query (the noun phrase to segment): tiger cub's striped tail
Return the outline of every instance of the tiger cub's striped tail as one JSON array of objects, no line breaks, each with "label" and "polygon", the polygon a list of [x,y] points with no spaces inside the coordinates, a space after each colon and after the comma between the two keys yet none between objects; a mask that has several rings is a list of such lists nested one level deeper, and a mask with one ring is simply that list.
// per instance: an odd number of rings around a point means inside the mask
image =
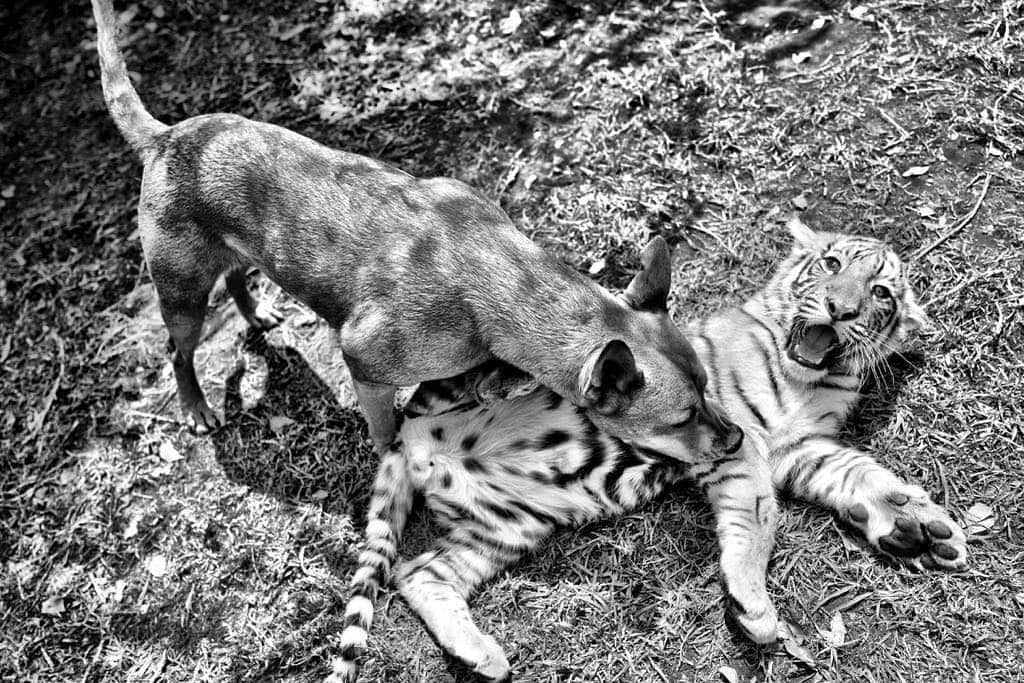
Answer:
[{"label": "tiger cub's striped tail", "polygon": [[396,443],[383,458],[378,469],[370,499],[366,532],[366,546],[360,555],[357,569],[351,581],[351,595],[345,612],[340,655],[333,665],[334,672],[324,683],[352,683],[357,679],[359,671],[359,659],[366,649],[368,634],[373,618],[374,604],[380,589],[388,583],[391,570],[397,556],[397,546],[413,502],[412,486],[407,473],[401,444]]}]

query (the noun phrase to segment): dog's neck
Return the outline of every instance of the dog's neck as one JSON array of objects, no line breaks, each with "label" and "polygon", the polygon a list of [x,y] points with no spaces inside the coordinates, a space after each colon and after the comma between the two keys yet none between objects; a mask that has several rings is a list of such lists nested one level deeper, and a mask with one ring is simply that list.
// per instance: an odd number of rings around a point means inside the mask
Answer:
[{"label": "dog's neck", "polygon": [[630,333],[629,310],[605,289],[546,254],[541,259],[529,261],[530,267],[510,276],[515,281],[472,302],[482,331],[493,355],[527,372],[558,393],[576,403],[582,398],[579,383],[580,372],[588,356],[596,349],[613,339],[621,339],[629,343],[642,343]]}]

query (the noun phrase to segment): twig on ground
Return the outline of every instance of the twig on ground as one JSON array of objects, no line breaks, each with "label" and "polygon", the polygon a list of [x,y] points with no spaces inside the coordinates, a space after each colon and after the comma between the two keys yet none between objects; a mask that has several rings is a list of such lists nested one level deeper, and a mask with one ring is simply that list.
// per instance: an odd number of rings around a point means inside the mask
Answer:
[{"label": "twig on ground", "polygon": [[940,481],[942,489],[942,504],[943,508],[948,509],[949,507],[949,487],[945,469],[940,461],[936,461],[936,463],[939,474]]},{"label": "twig on ground", "polygon": [[971,210],[962,218],[947,232],[942,235],[930,244],[917,252],[913,256],[913,260],[919,260],[949,239],[961,231],[967,224],[971,222],[977,213],[988,192],[991,181],[992,173],[985,174],[985,181],[977,200]]},{"label": "twig on ground", "polygon": [[[135,410],[124,411],[126,416],[138,417],[142,417],[161,422],[170,423],[177,423],[177,419],[150,412]],[[163,403],[164,407],[169,402],[170,398],[174,394],[168,394]]]},{"label": "twig on ground", "polygon": [[1003,271],[1001,269],[990,269],[980,273],[977,273],[962,281],[946,292],[942,292],[937,296],[930,296],[931,301],[936,301],[940,300],[949,302],[962,290],[976,282],[984,280]]},{"label": "twig on ground", "polygon": [[55,399],[65,374],[65,349],[63,340],[59,334],[51,331],[51,335],[58,345],[59,361],[58,375],[46,396],[39,412],[35,417],[29,430],[26,440],[27,444],[35,441],[40,432]]},{"label": "twig on ground", "polygon": [[903,143],[911,137],[911,133],[903,127],[890,115],[886,111],[880,107],[875,107],[878,114],[895,128],[899,135],[898,139],[888,144],[884,148],[886,151]]}]

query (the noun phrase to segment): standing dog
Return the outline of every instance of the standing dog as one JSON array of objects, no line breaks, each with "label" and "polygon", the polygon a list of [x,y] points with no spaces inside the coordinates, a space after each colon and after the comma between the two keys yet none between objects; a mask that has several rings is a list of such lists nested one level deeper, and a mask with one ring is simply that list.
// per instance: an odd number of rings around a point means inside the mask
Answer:
[{"label": "standing dog", "polygon": [[259,308],[246,287],[243,268],[254,264],[283,289],[313,309],[335,329],[375,446],[383,451],[395,433],[394,398],[396,386],[455,375],[496,357],[520,368],[585,410],[597,426],[633,444],[666,452],[668,442],[697,443],[711,432],[722,451],[736,451],[743,433],[703,399],[705,373],[694,352],[666,314],[670,269],[668,246],[657,238],[642,253],[643,270],[632,280],[623,302],[549,255],[516,229],[499,207],[463,183],[449,179],[418,179],[381,162],[328,148],[284,128],[228,114],[198,116],[169,127],[148,114],[132,85],[115,39],[116,17],[110,0],[93,0],[104,96],[112,119],[144,164],[139,210],[139,234],[173,347],[173,364],[182,411],[200,429],[218,426],[197,380],[193,362],[210,290],[221,273],[245,320],[257,328],[275,325],[279,316]]}]

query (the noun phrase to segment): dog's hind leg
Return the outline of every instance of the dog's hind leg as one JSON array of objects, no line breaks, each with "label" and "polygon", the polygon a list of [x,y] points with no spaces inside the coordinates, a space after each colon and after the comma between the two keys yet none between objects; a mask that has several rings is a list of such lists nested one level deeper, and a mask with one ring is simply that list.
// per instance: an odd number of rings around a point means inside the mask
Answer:
[{"label": "dog's hind leg", "polygon": [[281,313],[265,302],[257,302],[249,291],[246,280],[246,271],[244,267],[238,267],[230,270],[225,277],[226,288],[233,298],[243,317],[252,328],[260,330],[269,330],[278,325],[284,317]]},{"label": "dog's hind leg", "polygon": [[[368,425],[370,437],[377,451],[382,454],[386,453],[394,440],[396,432],[395,399],[397,387],[392,385],[370,383],[361,381],[352,376],[352,384],[359,404],[362,409]],[[351,375],[352,363],[348,363]]]},{"label": "dog's hind leg", "polygon": [[201,336],[209,294],[216,280],[231,262],[231,255],[223,246],[213,245],[195,225],[181,222],[170,228],[153,229],[154,222],[140,210],[140,230],[151,276],[156,289],[163,319],[169,334],[172,348],[172,363],[176,380],[179,400],[183,415],[198,432],[219,428],[221,422],[206,401],[195,372],[194,355]]}]

